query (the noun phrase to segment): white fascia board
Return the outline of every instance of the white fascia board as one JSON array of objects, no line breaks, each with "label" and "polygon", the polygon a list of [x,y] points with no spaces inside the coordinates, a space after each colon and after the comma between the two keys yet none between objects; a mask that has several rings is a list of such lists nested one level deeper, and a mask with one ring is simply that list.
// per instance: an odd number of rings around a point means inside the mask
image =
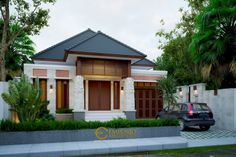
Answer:
[{"label": "white fascia board", "polygon": [[134,80],[134,82],[151,82],[156,83],[158,81],[156,80]]},{"label": "white fascia board", "polygon": [[160,76],[164,77],[168,75],[166,74],[169,72],[165,71],[151,70],[144,70],[132,69],[131,71],[131,75],[134,76],[140,75],[145,76]]},{"label": "white fascia board", "polygon": [[24,64],[24,67],[27,67],[34,68],[32,67],[37,68],[44,68],[48,69],[52,68],[56,68],[60,70],[60,68],[64,69],[71,68],[75,68],[75,66],[69,65],[61,65],[47,64]]},{"label": "white fascia board", "polygon": [[44,64],[49,65],[47,64],[52,65],[75,65],[75,61],[73,64],[71,63],[60,61],[62,62],[56,61],[40,61],[36,60],[35,59],[34,64],[38,64],[36,65],[40,64]]}]

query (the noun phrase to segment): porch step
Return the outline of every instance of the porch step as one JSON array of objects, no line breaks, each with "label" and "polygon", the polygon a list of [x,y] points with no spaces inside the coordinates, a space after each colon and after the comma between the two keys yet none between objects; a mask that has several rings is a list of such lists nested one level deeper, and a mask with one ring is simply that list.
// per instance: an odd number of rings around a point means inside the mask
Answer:
[{"label": "porch step", "polygon": [[105,111],[92,111],[90,112],[86,112],[85,115],[85,120],[88,121],[107,121],[111,120],[115,118],[126,118],[125,114],[123,112],[119,112]]}]

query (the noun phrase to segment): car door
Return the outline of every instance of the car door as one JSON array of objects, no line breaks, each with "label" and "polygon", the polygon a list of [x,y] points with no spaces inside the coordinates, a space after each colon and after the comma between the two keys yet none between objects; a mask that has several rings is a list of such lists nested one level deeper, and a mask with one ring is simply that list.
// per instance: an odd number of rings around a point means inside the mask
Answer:
[{"label": "car door", "polygon": [[170,116],[168,117],[173,118],[180,118],[181,110],[181,104],[175,104],[171,112],[170,111]]}]

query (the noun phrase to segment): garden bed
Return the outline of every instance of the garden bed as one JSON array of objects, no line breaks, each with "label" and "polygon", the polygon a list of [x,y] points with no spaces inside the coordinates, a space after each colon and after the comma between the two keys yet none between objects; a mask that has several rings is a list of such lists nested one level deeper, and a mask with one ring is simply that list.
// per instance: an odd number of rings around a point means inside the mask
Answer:
[{"label": "garden bed", "polygon": [[137,120],[133,121],[124,119],[117,119],[107,122],[96,122],[74,121],[45,121],[30,123],[20,123],[18,124],[7,121],[1,122],[0,145],[18,144],[41,143],[65,142],[78,141],[106,140],[113,139],[124,139],[141,138],[160,137],[179,136],[180,134],[178,123],[178,121],[173,119],[149,120]]}]

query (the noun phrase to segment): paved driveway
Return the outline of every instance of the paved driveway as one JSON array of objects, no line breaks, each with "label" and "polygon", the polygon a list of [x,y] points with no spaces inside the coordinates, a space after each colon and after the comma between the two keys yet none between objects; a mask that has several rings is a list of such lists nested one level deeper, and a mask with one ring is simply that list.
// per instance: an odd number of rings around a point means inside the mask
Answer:
[{"label": "paved driveway", "polygon": [[207,131],[201,131],[200,129],[196,128],[191,128],[187,131],[183,131],[181,132],[181,136],[187,139],[192,140],[199,139],[197,140],[204,139],[221,138],[223,138],[236,137],[236,131],[231,131],[227,130],[217,129],[213,127],[214,128],[211,128]]}]

